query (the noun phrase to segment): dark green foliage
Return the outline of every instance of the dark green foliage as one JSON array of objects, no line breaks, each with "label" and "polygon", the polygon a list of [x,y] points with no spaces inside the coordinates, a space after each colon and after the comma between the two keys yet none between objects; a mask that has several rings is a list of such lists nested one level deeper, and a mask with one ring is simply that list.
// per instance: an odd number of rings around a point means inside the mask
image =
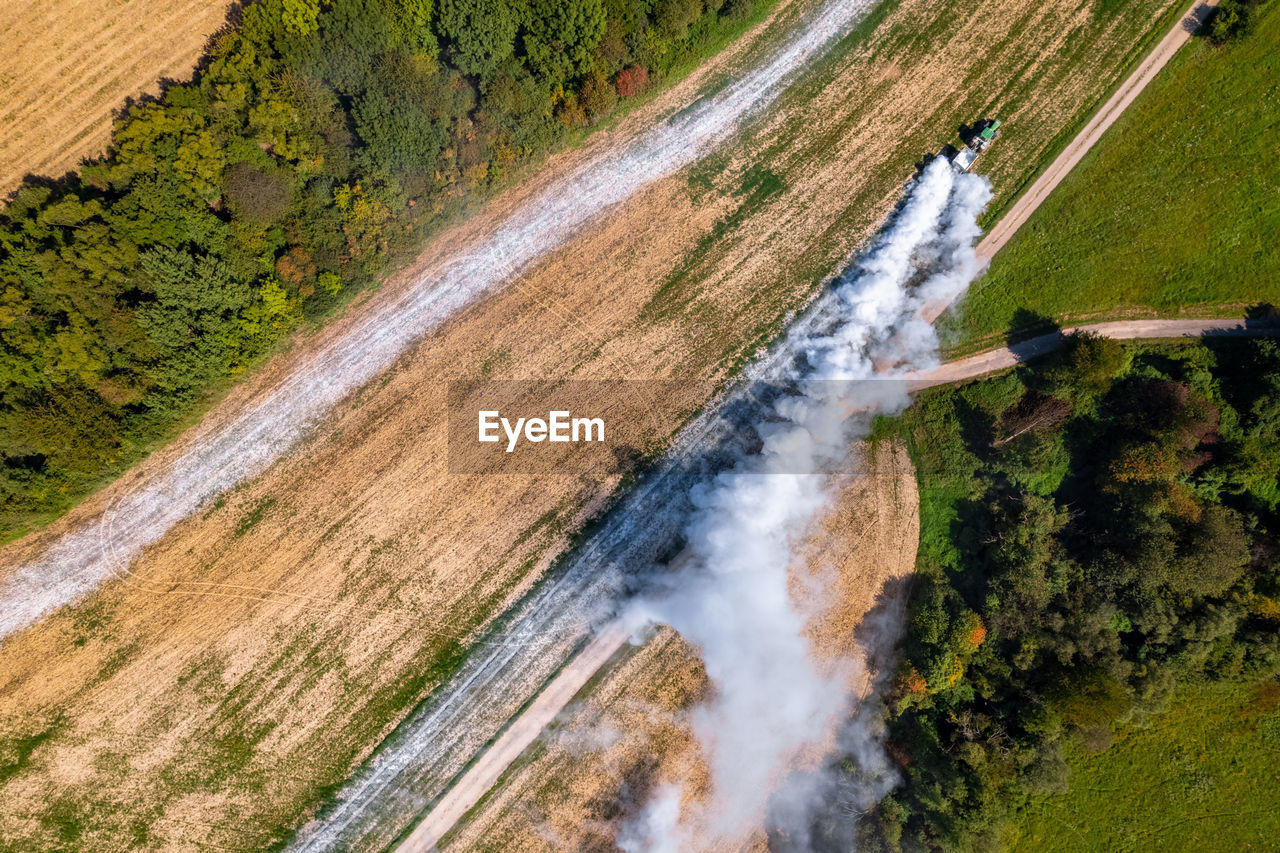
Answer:
[{"label": "dark green foliage", "polygon": [[689,28],[699,17],[702,11],[702,0],[656,0],[654,7],[655,20],[660,32],[669,39],[682,39],[687,35]]},{"label": "dark green foliage", "polygon": [[439,23],[442,35],[447,39],[449,59],[464,73],[480,76],[489,76],[514,54],[516,33],[519,26],[515,8],[504,0],[442,0]]},{"label": "dark green foliage", "polygon": [[602,0],[533,0],[529,5],[529,17],[523,43],[530,67],[542,77],[554,79],[568,79],[585,73],[591,69],[593,52],[605,34],[606,13]]},{"label": "dark green foliage", "polygon": [[[501,185],[505,175],[571,139],[572,128],[601,120],[617,108],[619,72],[649,81],[702,54],[708,36],[741,26],[698,1],[663,5],[652,24],[645,5],[615,0],[540,0],[518,4],[480,0],[262,0],[245,6],[241,28],[215,40],[197,81],[169,88],[162,100],[134,106],[116,127],[112,156],[57,184],[21,187],[0,215],[0,540],[50,518],[162,436],[184,413],[244,369],[306,317],[321,317],[348,294],[373,282],[435,227]],[[747,10],[771,0],[741,0]]]},{"label": "dark green foliage", "polygon": [[412,50],[433,57],[437,51],[437,40],[431,26],[435,5],[433,0],[398,0],[392,6],[392,13],[400,43]]},{"label": "dark green foliage", "polygon": [[354,116],[357,133],[365,145],[364,156],[374,164],[397,171],[422,170],[435,163],[448,142],[449,123],[470,106],[470,98],[458,94],[471,91],[460,84],[456,77],[440,74],[433,60],[418,56],[394,56],[386,59],[378,75],[378,85],[368,90],[355,102]]},{"label": "dark green foliage", "polygon": [[138,289],[149,298],[139,302],[136,311],[138,321],[155,353],[151,375],[159,392],[167,394],[187,392],[202,387],[212,378],[223,374],[235,363],[244,343],[238,327],[241,314],[251,304],[254,294],[249,282],[238,280],[224,261],[210,256],[194,257],[188,253],[159,246],[142,254]]},{"label": "dark green foliage", "polygon": [[1036,376],[1050,389],[1060,389],[1070,393],[1096,395],[1109,386],[1111,378],[1118,372],[1122,364],[1124,354],[1120,343],[1114,340],[1087,333],[1070,336],[1060,350],[1051,355],[1047,363],[1040,368]]},{"label": "dark green foliage", "polygon": [[1001,822],[1036,792],[1061,791],[1068,785],[1062,747],[1069,739],[1094,752],[1106,748],[1116,722],[1159,709],[1174,684],[1185,679],[1254,677],[1280,669],[1280,568],[1277,564],[1280,501],[1280,344],[1274,341],[1224,341],[1124,349],[1112,342],[1081,336],[1070,339],[1060,354],[1000,378],[928,393],[903,419],[919,465],[923,536],[902,667],[890,714],[892,753],[901,757],[904,784],[880,809],[868,840],[883,849],[989,849]]},{"label": "dark green foliage", "polygon": [[1220,44],[1245,36],[1252,28],[1254,18],[1261,0],[1223,0],[1213,11],[1208,23],[1208,35],[1213,42]]},{"label": "dark green foliage", "polygon": [[55,389],[28,410],[22,424],[24,431],[6,434],[5,451],[13,457],[43,466],[76,470],[89,470],[108,462],[118,450],[121,441],[119,413],[99,395],[86,388],[69,385]]},{"label": "dark green foliage", "polygon": [[228,168],[224,184],[224,192],[227,205],[235,216],[259,224],[272,224],[283,218],[288,211],[291,203],[292,188],[288,176],[271,169],[264,169],[245,162],[239,162]]}]

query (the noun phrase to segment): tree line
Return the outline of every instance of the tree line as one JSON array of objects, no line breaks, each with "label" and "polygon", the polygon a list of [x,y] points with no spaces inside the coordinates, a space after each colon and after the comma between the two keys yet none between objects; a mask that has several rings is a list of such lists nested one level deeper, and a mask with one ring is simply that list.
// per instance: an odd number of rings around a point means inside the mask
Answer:
[{"label": "tree line", "polygon": [[238,26],[215,38],[193,82],[169,87],[161,99],[132,105],[116,123],[110,155],[56,181],[28,179],[0,215],[0,539],[55,515],[158,439],[198,402],[245,369],[305,319],[321,317],[357,289],[368,285],[440,223],[501,186],[515,171],[612,114],[621,99],[640,95],[679,65],[695,60],[769,0],[337,0],[262,0],[245,8]]},{"label": "tree line", "polygon": [[1108,748],[1114,726],[1158,710],[1180,679],[1257,679],[1280,671],[1280,343],[1228,341],[1126,348],[1113,341],[1076,334],[1059,355],[999,378],[930,393],[901,421],[920,469],[923,540],[898,679],[889,701],[889,748],[904,781],[868,820],[866,846],[880,850],[998,850],[1000,824],[1033,793],[1064,790],[1068,772],[1062,745],[1072,737],[1094,752]]}]

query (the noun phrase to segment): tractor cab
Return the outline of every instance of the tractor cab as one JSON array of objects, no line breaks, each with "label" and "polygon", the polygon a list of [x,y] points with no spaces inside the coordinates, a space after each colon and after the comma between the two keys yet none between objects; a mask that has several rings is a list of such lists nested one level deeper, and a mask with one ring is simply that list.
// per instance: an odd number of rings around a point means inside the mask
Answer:
[{"label": "tractor cab", "polygon": [[987,120],[977,124],[972,135],[967,142],[951,157],[950,162],[956,173],[964,173],[969,171],[980,153],[984,151],[999,137],[1001,124],[1000,120]]}]

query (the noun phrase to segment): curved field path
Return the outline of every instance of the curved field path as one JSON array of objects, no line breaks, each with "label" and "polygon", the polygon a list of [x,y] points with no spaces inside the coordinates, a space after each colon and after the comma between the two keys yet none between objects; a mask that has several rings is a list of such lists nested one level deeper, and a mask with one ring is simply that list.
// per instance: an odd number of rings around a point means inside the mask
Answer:
[{"label": "curved field path", "polygon": [[1108,322],[1065,328],[1059,332],[1045,334],[1011,345],[951,361],[929,372],[908,377],[916,389],[971,379],[1014,366],[1056,350],[1062,343],[1065,335],[1075,332],[1086,332],[1121,340],[1193,337],[1225,337],[1280,336],[1280,324],[1273,321],[1229,319],[1213,320],[1197,319],[1141,320]]}]

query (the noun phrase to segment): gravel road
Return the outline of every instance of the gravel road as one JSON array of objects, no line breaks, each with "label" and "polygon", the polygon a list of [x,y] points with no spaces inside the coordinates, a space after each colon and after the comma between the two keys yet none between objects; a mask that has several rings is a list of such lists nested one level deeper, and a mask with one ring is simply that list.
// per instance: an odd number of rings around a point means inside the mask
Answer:
[{"label": "gravel road", "polygon": [[1206,19],[1218,0],[1199,0],[1164,37],[1044,172],[1014,204],[977,246],[977,255],[989,260],[1009,241],[1053,190],[1078,163],[1182,46],[1187,42]]}]

